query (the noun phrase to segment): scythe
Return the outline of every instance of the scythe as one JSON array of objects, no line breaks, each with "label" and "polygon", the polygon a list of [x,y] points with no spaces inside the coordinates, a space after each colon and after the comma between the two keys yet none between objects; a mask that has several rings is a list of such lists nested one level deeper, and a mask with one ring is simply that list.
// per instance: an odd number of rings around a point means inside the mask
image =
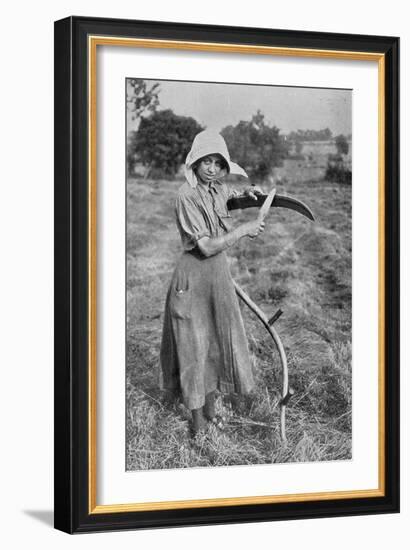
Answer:
[{"label": "scythe", "polygon": [[[260,320],[272,338],[278,351],[282,367],[282,397],[280,401],[280,429],[282,442],[286,443],[286,407],[294,392],[293,388],[289,388],[289,379],[286,353],[282,342],[276,330],[274,329],[273,324],[284,313],[280,309],[269,319],[265,314],[252,300],[240,286],[233,280],[236,293],[241,299]],[[285,207],[296,211],[314,222],[314,217],[310,209],[302,202],[292,197],[276,194],[272,202],[271,207]],[[261,207],[268,195],[258,195],[257,199],[249,197],[236,197],[229,200],[227,204],[229,210],[253,207]]]},{"label": "scythe", "polygon": [[[284,207],[298,212],[312,221],[314,221],[314,217],[309,207],[299,200],[292,197],[278,194],[275,194],[271,207]],[[228,200],[227,203],[228,210],[245,209],[252,207],[261,207],[268,195],[264,194],[257,195],[257,200],[251,197],[245,196],[234,197]]]}]

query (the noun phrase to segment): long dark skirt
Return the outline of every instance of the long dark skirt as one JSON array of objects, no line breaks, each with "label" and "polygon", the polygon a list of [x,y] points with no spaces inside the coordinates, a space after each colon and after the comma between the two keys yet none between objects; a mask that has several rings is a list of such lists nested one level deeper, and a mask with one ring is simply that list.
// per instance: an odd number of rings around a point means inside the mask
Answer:
[{"label": "long dark skirt", "polygon": [[195,250],[183,254],[176,267],[171,281],[166,300],[160,357],[161,365],[161,388],[179,393],[185,405],[191,410],[204,406],[205,395],[217,389],[224,393],[247,394],[252,390],[254,383],[245,330],[237,298],[224,251],[207,259]]}]

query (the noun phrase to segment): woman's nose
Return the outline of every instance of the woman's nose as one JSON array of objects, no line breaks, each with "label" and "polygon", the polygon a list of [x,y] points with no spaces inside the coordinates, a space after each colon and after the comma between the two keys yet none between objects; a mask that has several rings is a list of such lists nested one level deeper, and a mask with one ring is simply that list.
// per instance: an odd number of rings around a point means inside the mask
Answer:
[{"label": "woman's nose", "polygon": [[212,163],[208,166],[208,171],[211,173],[215,173],[216,169],[216,164]]}]

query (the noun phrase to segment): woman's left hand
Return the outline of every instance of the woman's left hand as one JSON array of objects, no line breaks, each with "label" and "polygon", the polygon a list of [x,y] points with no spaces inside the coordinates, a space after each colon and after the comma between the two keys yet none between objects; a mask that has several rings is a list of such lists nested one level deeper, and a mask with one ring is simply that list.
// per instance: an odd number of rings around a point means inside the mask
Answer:
[{"label": "woman's left hand", "polygon": [[266,194],[264,192],[259,186],[254,185],[245,189],[244,194],[244,196],[247,196],[252,198],[255,200],[257,200],[258,196],[256,195],[262,195]]}]

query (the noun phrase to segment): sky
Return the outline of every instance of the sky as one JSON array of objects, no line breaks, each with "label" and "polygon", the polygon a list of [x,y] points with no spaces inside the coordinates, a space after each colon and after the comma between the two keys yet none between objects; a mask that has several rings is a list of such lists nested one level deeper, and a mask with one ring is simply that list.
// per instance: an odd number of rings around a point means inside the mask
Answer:
[{"label": "sky", "polygon": [[148,85],[160,82],[159,109],[172,109],[176,114],[195,118],[202,126],[218,131],[230,124],[235,125],[241,120],[249,120],[258,109],[262,111],[268,124],[277,126],[284,133],[299,129],[309,129],[318,130],[328,127],[334,134],[351,134],[352,114],[352,90],[266,86],[262,85],[229,84],[147,80]]}]

